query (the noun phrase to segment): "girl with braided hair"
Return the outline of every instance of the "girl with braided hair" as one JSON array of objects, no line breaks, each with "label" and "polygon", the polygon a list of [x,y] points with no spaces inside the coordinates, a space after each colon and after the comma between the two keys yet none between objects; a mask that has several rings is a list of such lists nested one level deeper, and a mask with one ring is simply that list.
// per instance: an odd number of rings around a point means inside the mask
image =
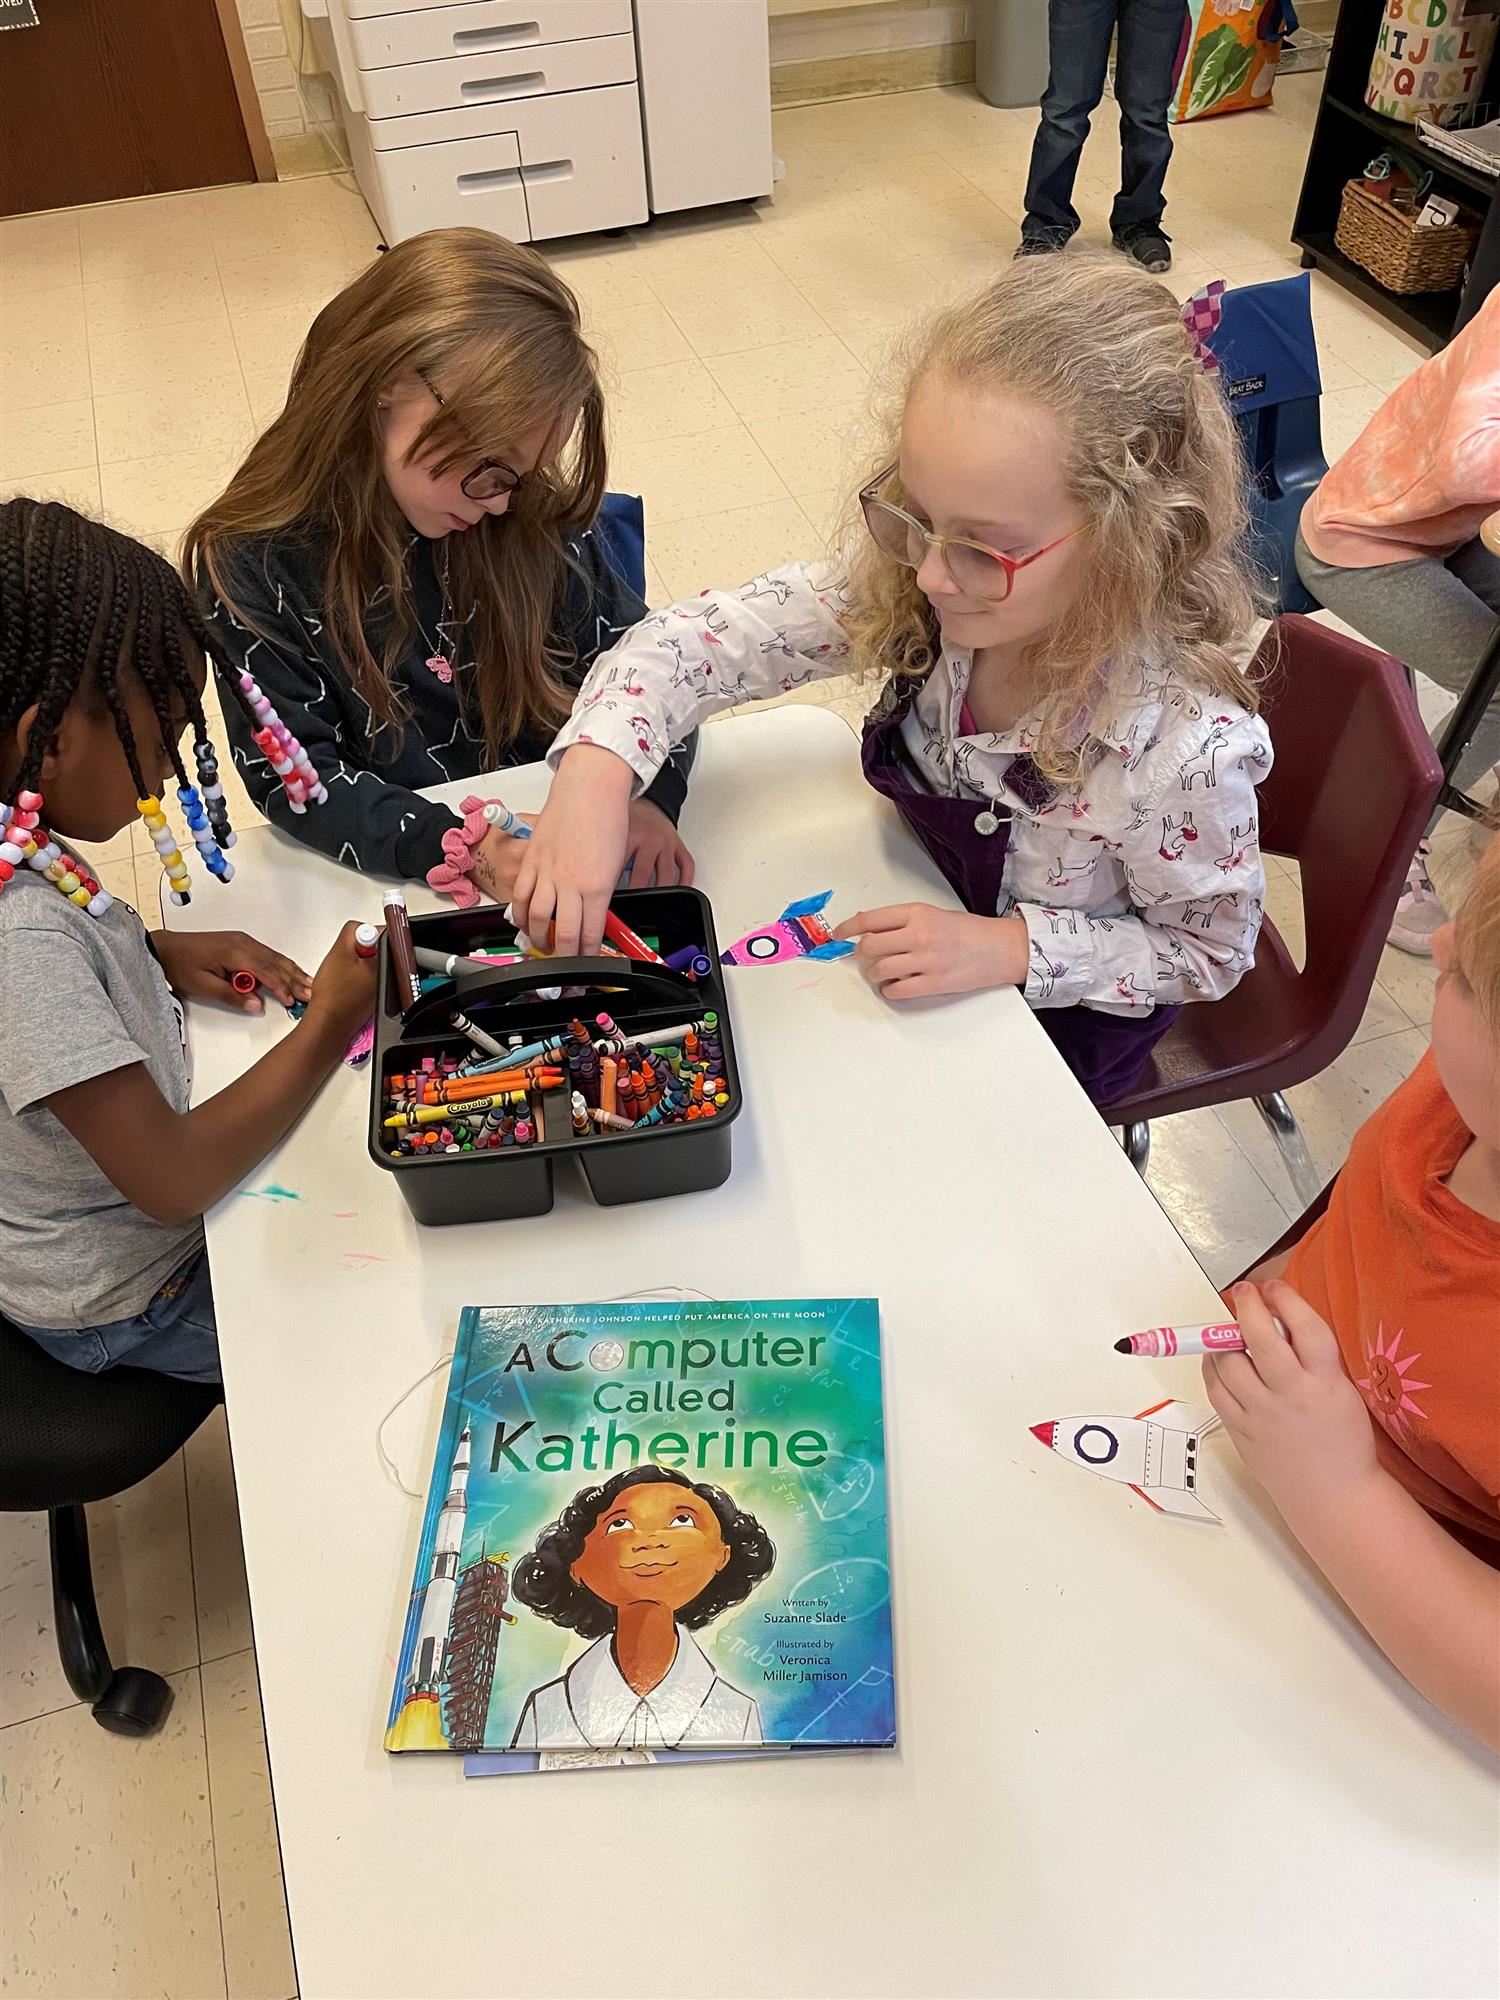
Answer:
[{"label": "girl with braided hair", "polygon": [[[71,843],[109,841],[139,812],[152,834],[174,902],[190,899],[189,876],[156,792],[172,778],[194,846],[207,871],[227,881],[233,839],[201,702],[210,638],[190,595],[169,564],[139,543],[61,505],[18,498],[0,504],[0,1021],[0,1310],[60,1361],[92,1372],[125,1362],[190,1379],[217,1380],[220,1367],[200,1216],[263,1160],[307,1106],[374,1005],[374,962],[357,955],[349,925],[315,976],[241,933],[147,933],[138,915],[106,892]],[[191,1110],[178,996],[219,999],[258,1012],[263,1002],[234,993],[233,971],[248,970],[274,999],[307,1002],[301,1024],[231,1086]],[[241,691],[248,716],[305,805],[320,788],[305,754],[254,685]],[[191,727],[197,780],[189,779],[177,744]]]}]

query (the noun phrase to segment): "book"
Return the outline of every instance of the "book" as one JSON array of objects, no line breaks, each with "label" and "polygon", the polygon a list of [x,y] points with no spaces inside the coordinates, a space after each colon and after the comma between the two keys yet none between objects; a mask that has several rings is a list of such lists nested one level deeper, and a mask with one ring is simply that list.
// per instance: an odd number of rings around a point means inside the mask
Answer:
[{"label": "book", "polygon": [[389,1751],[462,1750],[476,1774],[894,1745],[896,1736],[878,1308],[873,1299],[650,1302],[466,1308],[461,1316],[384,1741]]}]

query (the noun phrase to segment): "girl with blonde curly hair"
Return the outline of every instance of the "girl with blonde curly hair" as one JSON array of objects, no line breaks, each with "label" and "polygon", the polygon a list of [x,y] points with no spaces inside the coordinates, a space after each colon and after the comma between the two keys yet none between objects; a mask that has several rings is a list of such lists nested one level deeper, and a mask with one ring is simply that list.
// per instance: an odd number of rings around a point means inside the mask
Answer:
[{"label": "girl with blonde curly hair", "polygon": [[629,801],[705,714],[852,668],[884,683],[864,730],[863,770],[927,848],[964,905],[962,912],[912,903],[858,912],[843,925],[867,978],[891,1001],[1017,986],[1094,1101],[1107,1105],[1131,1085],[1181,1004],[1222,997],[1251,963],[1265,894],[1254,796],[1272,753],[1242,661],[1255,608],[1244,546],[1243,470],[1234,426],[1216,382],[1204,373],[1171,294],[1140,271],[1074,256],[1020,263],[927,327],[910,352],[883,449],[859,495],[865,533],[850,562],[798,563],[653,614],[598,660],[554,746],[553,793],[517,873],[516,914],[534,933],[552,919],[560,951],[596,944],[624,848]]}]

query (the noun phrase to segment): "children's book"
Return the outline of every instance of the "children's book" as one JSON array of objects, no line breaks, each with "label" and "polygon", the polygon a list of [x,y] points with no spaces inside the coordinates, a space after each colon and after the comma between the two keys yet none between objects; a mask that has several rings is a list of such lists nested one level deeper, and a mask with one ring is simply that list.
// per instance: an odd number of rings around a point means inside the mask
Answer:
[{"label": "children's book", "polygon": [[460,1323],[386,1734],[387,1749],[479,1752],[465,1768],[486,1773],[894,1745],[896,1736],[877,1302],[851,1299],[465,1308]]}]

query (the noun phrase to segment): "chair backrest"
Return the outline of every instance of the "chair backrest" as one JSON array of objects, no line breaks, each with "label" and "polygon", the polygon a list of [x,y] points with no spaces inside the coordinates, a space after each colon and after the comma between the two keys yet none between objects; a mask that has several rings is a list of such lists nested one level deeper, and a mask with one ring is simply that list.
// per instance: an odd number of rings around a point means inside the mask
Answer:
[{"label": "chair backrest", "polygon": [[222,1399],[221,1389],[138,1369],[118,1368],[95,1375],[59,1363],[11,1323],[0,1317],[0,1511],[37,1511],[105,1499],[146,1477],[180,1448]]},{"label": "chair backrest", "polygon": [[643,599],[645,594],[644,509],[640,496],[606,491],[594,524],[596,535],[612,568]]},{"label": "chair backrest", "polygon": [[1220,321],[1208,341],[1241,436],[1251,477],[1252,549],[1270,584],[1274,609],[1279,612],[1316,609],[1297,573],[1294,552],[1297,525],[1305,500],[1328,470],[1321,441],[1319,402],[1321,386],[1307,274],[1226,291],[1221,300]]},{"label": "chair backrest", "polygon": [[1293,857],[1300,863],[1307,938],[1305,978],[1315,1007],[1342,990],[1362,1010],[1412,854],[1424,830],[1441,782],[1440,765],[1400,663],[1303,615],[1287,615],[1272,624],[1256,657],[1274,749],[1273,769],[1259,790],[1261,844],[1267,852]]}]

